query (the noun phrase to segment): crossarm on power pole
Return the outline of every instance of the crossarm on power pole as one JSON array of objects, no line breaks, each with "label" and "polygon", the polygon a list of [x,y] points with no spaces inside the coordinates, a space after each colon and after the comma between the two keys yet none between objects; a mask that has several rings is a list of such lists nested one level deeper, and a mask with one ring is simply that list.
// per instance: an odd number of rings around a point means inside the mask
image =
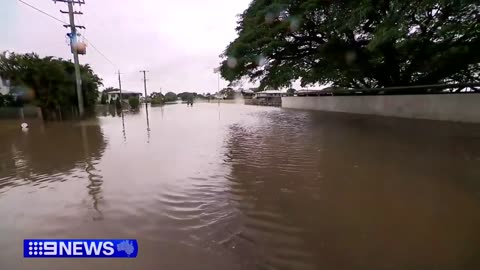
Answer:
[{"label": "crossarm on power pole", "polygon": [[85,2],[84,0],[76,0],[78,1],[70,0],[52,0],[55,2],[53,3],[60,2],[68,3],[71,4],[69,3],[73,4],[77,4],[81,5],[86,3]]}]

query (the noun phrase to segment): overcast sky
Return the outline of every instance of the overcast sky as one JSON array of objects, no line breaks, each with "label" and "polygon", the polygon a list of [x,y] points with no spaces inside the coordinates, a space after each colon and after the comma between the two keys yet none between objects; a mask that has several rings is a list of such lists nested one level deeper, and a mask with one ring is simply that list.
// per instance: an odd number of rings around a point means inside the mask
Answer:
[{"label": "overcast sky", "polygon": [[[105,87],[118,85],[116,72],[119,68],[122,73],[122,89],[143,92],[143,76],[139,71],[144,69],[149,71],[147,85],[149,93],[160,90],[178,92],[186,91],[213,92],[217,91],[217,75],[213,73],[213,68],[219,65],[220,60],[219,56],[225,48],[236,36],[235,27],[238,19],[237,15],[241,13],[248,7],[250,0],[187,0],[177,1],[155,0],[85,0],[86,5],[76,6],[76,10],[84,12],[84,16],[76,16],[76,23],[88,27],[80,32],[115,65],[110,63],[89,45],[87,54],[80,57],[80,63],[89,63],[97,74],[103,78]],[[0,50],[10,50],[18,52],[36,52],[43,56],[51,55],[68,59],[72,58],[65,35],[67,31],[62,24],[15,0],[0,0]],[[59,9],[67,10],[66,4],[59,2],[55,3],[51,0],[23,0],[58,18],[68,22],[68,16],[60,13]],[[221,87],[225,87],[227,83],[221,80]]]}]

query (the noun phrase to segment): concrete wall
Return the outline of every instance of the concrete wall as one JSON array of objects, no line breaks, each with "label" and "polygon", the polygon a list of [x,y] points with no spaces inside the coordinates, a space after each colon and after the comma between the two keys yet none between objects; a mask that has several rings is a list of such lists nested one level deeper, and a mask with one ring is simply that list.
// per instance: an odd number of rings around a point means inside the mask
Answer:
[{"label": "concrete wall", "polygon": [[282,97],[282,107],[286,108],[315,110],[335,112],[340,112],[398,117],[437,120],[480,123],[480,93],[472,93],[470,94],[413,95],[346,96],[329,96],[295,97]]}]

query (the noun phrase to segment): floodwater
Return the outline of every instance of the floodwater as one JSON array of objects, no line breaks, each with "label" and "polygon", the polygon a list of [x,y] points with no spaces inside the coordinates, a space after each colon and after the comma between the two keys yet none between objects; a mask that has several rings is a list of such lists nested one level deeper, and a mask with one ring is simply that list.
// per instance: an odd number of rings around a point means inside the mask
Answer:
[{"label": "floodwater", "polygon": [[[189,107],[184,104],[150,108],[120,116],[106,113],[88,121],[39,124],[32,123],[28,132],[12,129],[0,131],[0,269],[50,270],[187,269],[331,269],[341,270],[400,269],[418,270],[480,269],[480,126],[439,122],[345,115],[228,104],[199,104]],[[23,238],[136,238],[139,242],[139,256],[135,259],[23,259]]]}]

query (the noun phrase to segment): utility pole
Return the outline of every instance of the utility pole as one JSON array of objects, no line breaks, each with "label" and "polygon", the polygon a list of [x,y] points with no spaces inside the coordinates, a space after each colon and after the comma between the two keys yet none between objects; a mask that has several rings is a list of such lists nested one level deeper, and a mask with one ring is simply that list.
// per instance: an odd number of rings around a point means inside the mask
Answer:
[{"label": "utility pole", "polygon": [[119,87],[120,101],[123,102],[122,93],[121,77],[121,74],[119,69],[118,72],[118,77]]},{"label": "utility pole", "polygon": [[218,87],[218,91],[217,93],[221,92],[220,91],[220,79],[221,67],[216,67],[218,68],[214,68],[214,73],[217,73],[218,75],[218,82],[217,80]]},{"label": "utility pole", "polygon": [[146,72],[149,72],[145,70],[142,70],[141,73],[143,73],[144,77],[143,81],[144,81],[145,100],[145,109],[146,113],[147,127],[147,137],[148,135],[147,143],[149,143],[150,137],[149,117],[148,110],[147,99],[147,95],[146,80],[147,82],[146,76]]},{"label": "utility pole", "polygon": [[60,10],[61,13],[69,13],[69,25],[63,25],[67,28],[70,27],[71,34],[69,34],[70,40],[70,45],[74,60],[74,64],[76,81],[76,86],[78,102],[79,114],[81,118],[84,113],[84,107],[82,91],[82,84],[79,65],[79,61],[78,52],[76,47],[77,41],[77,28],[81,28],[85,29],[85,26],[79,26],[75,25],[74,15],[82,15],[82,12],[74,12],[73,8],[73,4],[78,4],[80,5],[85,4],[84,0],[54,0],[54,3],[58,2],[62,2],[67,3],[68,7],[68,11],[64,11]]},{"label": "utility pole", "polygon": [[147,80],[146,77],[146,72],[149,72],[145,70],[143,70],[139,72],[143,73],[144,77],[144,83],[145,99],[145,104],[146,102],[147,97],[147,93],[146,80]]}]

